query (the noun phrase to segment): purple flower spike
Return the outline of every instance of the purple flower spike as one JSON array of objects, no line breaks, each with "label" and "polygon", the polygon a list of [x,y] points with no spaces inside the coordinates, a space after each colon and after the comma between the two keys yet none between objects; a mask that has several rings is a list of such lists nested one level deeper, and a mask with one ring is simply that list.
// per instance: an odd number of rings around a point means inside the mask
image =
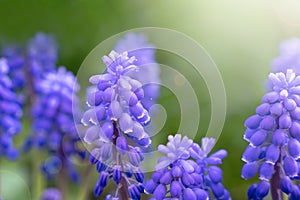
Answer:
[{"label": "purple flower spike", "polygon": [[10,68],[6,59],[0,57],[0,111],[1,109],[0,116],[0,156],[3,156],[11,160],[16,160],[18,157],[18,153],[17,149],[13,145],[13,140],[14,136],[18,134],[22,130],[21,119],[22,113],[21,106],[18,100],[16,92],[13,87],[13,81],[9,77]]},{"label": "purple flower spike", "polygon": [[[245,140],[249,141],[250,145],[244,152],[242,160],[246,162],[242,170],[242,178],[247,179],[254,177],[259,170],[260,184],[250,186],[248,192],[249,199],[263,199],[268,195],[270,187],[272,187],[272,197],[276,199],[274,191],[281,191],[289,195],[289,199],[296,199],[299,189],[292,190],[296,187],[294,184],[298,184],[299,177],[300,139],[300,126],[299,122],[300,116],[300,76],[294,72],[293,67],[285,72],[271,73],[269,76],[270,91],[262,98],[263,103],[256,108],[256,114],[248,118],[245,123],[247,129],[244,136]],[[274,181],[278,181],[278,185],[272,185]]]},{"label": "purple flower spike", "polygon": [[[25,59],[20,47],[12,45],[13,46],[7,46],[2,49],[2,54],[3,56],[7,61],[8,66],[10,66],[9,75],[14,81],[13,82],[13,89],[17,91],[24,89],[25,83],[26,83],[25,76],[24,67],[25,69]],[[20,98],[24,98],[22,95]]]},{"label": "purple flower spike", "polygon": [[[37,148],[46,150],[51,155],[62,158],[66,157],[66,159],[62,159],[63,165],[68,170],[76,172],[70,174],[70,179],[76,181],[78,176],[74,166],[69,160],[72,157],[77,156],[82,157],[83,151],[77,148],[77,144],[80,140],[76,130],[75,123],[76,117],[80,113],[79,106],[79,98],[76,96],[79,90],[79,86],[76,81],[75,77],[72,73],[67,71],[64,67],[60,67],[55,71],[44,74],[44,79],[39,81],[38,93],[35,104],[33,105],[32,112],[33,122],[32,127],[33,133],[29,136],[33,143],[33,146]],[[99,128],[94,126],[89,128],[84,138],[85,142],[92,143],[97,138],[99,137]],[[54,174],[50,174],[45,171],[43,171],[48,178],[54,178]],[[95,163],[95,159],[91,159],[91,162]]]},{"label": "purple flower spike", "polygon": [[[87,89],[87,109],[82,117],[82,123],[84,126],[97,127],[92,130],[100,130],[98,135],[91,131],[89,127],[85,133],[84,139],[86,143],[95,145],[91,148],[100,149],[97,160],[93,158],[91,164],[97,164],[97,171],[101,173],[106,172],[109,178],[113,178],[118,188],[115,195],[108,195],[105,199],[140,199],[141,195],[144,191],[144,175],[140,167],[141,162],[144,160],[143,149],[148,147],[151,143],[150,137],[144,128],[152,121],[149,115],[149,109],[155,102],[158,96],[151,95],[160,90],[149,90],[148,85],[154,85],[150,82],[159,82],[159,70],[154,58],[154,49],[146,50],[144,48],[152,45],[145,43],[146,40],[136,43],[133,36],[128,43],[126,38],[118,43],[114,51],[113,49],[108,56],[103,56],[102,60],[106,66],[105,73],[92,76],[88,81],[93,85]],[[101,189],[96,190],[95,195],[100,196],[105,186],[101,184]],[[151,63],[151,68],[146,66]],[[137,35],[136,39],[140,40]],[[92,149],[91,153],[95,153]]]},{"label": "purple flower spike", "polygon": [[[203,138],[200,146],[185,136],[183,138],[179,133],[174,136],[168,136],[168,141],[167,145],[159,145],[157,150],[166,155],[159,159],[155,168],[156,170],[152,175],[152,179],[146,182],[145,191],[153,195],[153,199],[165,199],[174,198],[187,200],[194,199],[204,199],[206,200],[210,198],[210,194],[214,194],[211,198],[230,200],[230,197],[228,193],[221,183],[222,179],[222,170],[218,167],[213,165],[216,163],[220,164],[222,160],[228,153],[224,150],[220,150],[208,156],[216,141],[212,138]],[[169,191],[165,190],[170,187]]]},{"label": "purple flower spike", "polygon": [[30,41],[27,47],[28,61],[30,73],[31,73],[34,79],[34,87],[38,90],[39,86],[38,83],[39,79],[43,78],[44,73],[52,72],[55,71],[56,64],[58,56],[57,53],[57,46],[54,41],[53,37],[43,33],[37,33],[34,38]]}]

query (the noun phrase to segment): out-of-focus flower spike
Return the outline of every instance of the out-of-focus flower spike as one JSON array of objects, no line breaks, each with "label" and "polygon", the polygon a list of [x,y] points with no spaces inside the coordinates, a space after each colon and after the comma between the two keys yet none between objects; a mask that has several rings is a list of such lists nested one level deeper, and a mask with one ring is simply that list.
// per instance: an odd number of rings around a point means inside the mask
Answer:
[{"label": "out-of-focus flower spike", "polygon": [[8,75],[10,71],[7,60],[4,58],[0,58],[0,111],[1,109],[0,116],[0,156],[3,156],[11,160],[16,160],[18,157],[18,153],[17,149],[13,146],[13,140],[14,136],[20,132],[22,128],[21,121],[22,111],[20,103],[18,100],[17,95],[14,90],[14,85],[13,87],[12,81]]}]

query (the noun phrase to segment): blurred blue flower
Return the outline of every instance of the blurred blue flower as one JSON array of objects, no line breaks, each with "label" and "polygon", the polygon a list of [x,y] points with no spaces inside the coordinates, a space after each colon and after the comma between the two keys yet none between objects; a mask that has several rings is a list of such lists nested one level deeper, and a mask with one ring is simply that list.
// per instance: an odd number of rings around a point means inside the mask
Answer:
[{"label": "blurred blue flower", "polygon": [[153,195],[153,199],[160,200],[177,199],[190,200],[205,199],[210,199],[211,194],[217,199],[230,199],[230,196],[227,190],[222,186],[222,170],[215,165],[221,164],[222,159],[227,156],[227,152],[224,150],[220,150],[209,156],[208,156],[216,141],[212,138],[203,138],[201,147],[185,136],[183,138],[179,133],[174,136],[169,136],[167,145],[159,145],[158,150],[167,156],[159,158],[158,163],[155,168],[155,172],[152,174],[152,178],[145,184],[145,191]]},{"label": "blurred blue flower", "polygon": [[56,64],[58,57],[57,46],[53,38],[49,35],[39,32],[41,33],[37,33],[33,39],[31,39],[27,47],[26,56],[26,57],[28,64],[29,72],[32,77],[37,79],[43,77],[43,74],[55,70]]},{"label": "blurred blue flower", "polygon": [[33,105],[32,112],[32,119],[33,117],[32,128],[33,132],[26,144],[28,149],[32,145],[37,148],[47,150],[50,154],[50,158],[42,166],[42,171],[50,178],[55,175],[55,173],[59,171],[60,167],[66,167],[72,181],[78,181],[78,175],[74,174],[74,167],[70,160],[74,156],[84,157],[84,152],[76,148],[76,143],[81,142],[75,126],[76,122],[74,116],[78,116],[80,114],[79,107],[79,100],[76,93],[79,91],[79,86],[76,81],[75,77],[72,73],[67,71],[64,67],[60,67],[55,71],[44,74],[44,79],[39,80],[39,87],[35,104]]},{"label": "blurred blue flower", "polygon": [[289,69],[293,69],[296,74],[299,75],[300,73],[300,38],[294,38],[287,40],[283,41],[280,45],[280,55],[272,61],[272,68],[274,72],[286,72],[288,68]]},{"label": "blurred blue flower", "polygon": [[8,65],[10,66],[10,70],[9,75],[14,81],[13,82],[13,86],[14,90],[19,91],[17,90],[22,90],[25,86],[26,79],[25,78],[25,58],[21,48],[12,45],[10,46],[5,46],[2,50],[2,56],[7,59]]},{"label": "blurred blue flower", "polygon": [[54,71],[55,69],[58,55],[57,54],[57,47],[55,42],[53,38],[49,35],[42,33],[37,33],[28,43],[25,50],[19,47],[20,46],[10,45],[4,46],[2,49],[2,55],[6,58],[11,70],[8,75],[13,79],[13,89],[17,92],[18,96],[18,100],[23,106],[27,104],[26,100],[32,101],[28,104],[32,104],[34,100],[36,91],[39,86],[38,80],[43,78],[45,73]]},{"label": "blurred blue flower", "polygon": [[3,58],[0,58],[0,111],[1,109],[0,116],[0,156],[4,156],[9,159],[13,160],[17,159],[18,155],[18,151],[13,145],[13,137],[20,132],[22,127],[21,122],[22,111],[20,103],[14,90],[13,89],[13,81],[8,75],[10,70],[10,66],[8,64],[7,60]]},{"label": "blurred blue flower", "polygon": [[60,191],[61,190],[59,190],[55,188],[48,188],[44,190],[41,196],[40,200],[63,200],[62,195]]},{"label": "blurred blue flower", "polygon": [[271,84],[271,90],[264,95],[262,99],[263,103],[256,108],[256,114],[248,118],[245,122],[247,129],[243,138],[250,143],[243,155],[242,160],[246,163],[242,170],[242,178],[249,179],[259,173],[260,184],[254,184],[249,188],[248,195],[248,199],[262,199],[268,194],[270,187],[270,179],[276,179],[280,184],[280,189],[292,199],[300,199],[299,188],[292,186],[294,180],[299,178],[299,174],[300,143],[300,126],[299,122],[300,118],[300,76],[296,75],[293,70],[289,69],[285,72],[273,73],[269,74],[269,81]]}]

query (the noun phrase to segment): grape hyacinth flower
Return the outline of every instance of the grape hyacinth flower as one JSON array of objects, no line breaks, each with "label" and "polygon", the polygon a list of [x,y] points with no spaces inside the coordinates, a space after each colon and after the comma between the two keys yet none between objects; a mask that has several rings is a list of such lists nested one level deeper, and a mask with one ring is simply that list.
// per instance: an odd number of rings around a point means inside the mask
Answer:
[{"label": "grape hyacinth flower", "polygon": [[[146,36],[142,34],[138,34],[131,32],[126,34],[124,38],[118,41],[118,42],[114,48],[116,52],[128,52],[128,57],[134,57],[136,58],[133,62],[134,65],[138,66],[135,71],[130,72],[132,73],[131,77],[137,80],[142,83],[144,91],[144,97],[141,102],[145,108],[149,109],[155,102],[159,95],[159,85],[156,84],[160,82],[160,69],[158,65],[155,60],[155,45],[148,43]],[[151,83],[157,83],[155,84],[149,84]]]},{"label": "grape hyacinth flower", "polygon": [[[32,127],[33,132],[29,140],[33,145],[35,147],[39,149],[44,149],[50,153],[50,157],[43,163],[42,170],[48,178],[52,178],[61,168],[67,168],[68,175],[74,182],[78,181],[78,176],[72,163],[70,160],[73,156],[79,156],[80,158],[84,158],[84,152],[76,148],[76,143],[81,141],[77,133],[73,114],[78,116],[79,100],[76,95],[79,89],[79,85],[77,84],[75,76],[70,72],[67,71],[64,67],[60,67],[56,71],[45,74],[44,79],[39,80],[39,86],[38,95],[32,111],[33,120]],[[75,106],[73,111],[72,104]]]},{"label": "grape hyacinth flower", "polygon": [[34,89],[38,89],[35,87],[39,87],[38,80],[39,79],[43,78],[44,73],[51,72],[55,71],[57,59],[58,59],[57,46],[53,38],[49,35],[42,33],[37,33],[33,39],[31,39],[27,47],[26,57],[27,61],[28,72],[33,80],[32,80],[34,87]]},{"label": "grape hyacinth flower", "polygon": [[17,91],[19,102],[24,105],[26,105],[26,99],[30,99],[29,100],[30,107],[34,104],[36,93],[37,87],[39,87],[38,80],[43,78],[44,74],[55,70],[56,63],[57,59],[57,48],[53,38],[49,35],[42,33],[37,33],[34,38],[31,39],[28,44],[25,52],[17,46],[12,45],[10,46],[5,46],[2,50],[2,55],[6,58],[11,70],[8,75],[13,79],[13,89]]},{"label": "grape hyacinth flower", "polygon": [[253,177],[258,173],[259,175],[260,183],[251,185],[248,191],[248,199],[262,199],[267,196],[271,189],[272,199],[282,199],[282,192],[286,193],[290,199],[300,199],[300,191],[298,186],[294,184],[299,177],[300,163],[299,164],[300,152],[300,122],[300,76],[295,74],[293,70],[289,69],[285,72],[273,73],[269,74],[269,81],[272,85],[271,90],[264,95],[262,99],[262,104],[256,108],[256,114],[248,118],[245,122],[247,129],[244,135],[244,139],[250,143],[243,155],[242,160],[247,163],[242,167],[242,178],[249,179]]},{"label": "grape hyacinth flower", "polygon": [[132,77],[132,72],[139,67],[133,64],[137,58],[133,56],[129,57],[127,52],[119,53],[112,51],[109,55],[102,58],[103,62],[106,64],[107,68],[104,74],[92,76],[89,81],[93,86],[88,90],[87,99],[88,109],[84,114],[82,120],[82,124],[89,127],[85,133],[84,140],[87,144],[94,145],[90,158],[91,164],[95,164],[100,176],[94,190],[95,196],[100,196],[107,185],[111,177],[117,185],[117,189],[115,195],[108,195],[105,199],[140,199],[143,188],[144,175],[140,168],[140,164],[144,158],[142,147],[148,147],[151,143],[149,135],[145,132],[144,127],[150,123],[150,117],[148,111],[141,103],[145,96],[142,83]]},{"label": "grape hyacinth flower", "polygon": [[194,200],[206,200],[211,199],[210,194],[212,194],[215,199],[231,199],[229,194],[222,184],[222,170],[217,165],[222,164],[222,159],[227,156],[227,152],[224,150],[220,150],[209,156],[209,154],[215,144],[215,139],[211,138],[203,138],[201,147],[185,136],[183,137],[179,134],[174,135],[176,136],[169,135],[167,145],[159,145],[157,150],[166,155],[163,157],[159,158],[157,165],[155,167],[155,171],[152,175],[152,179],[148,180],[145,186],[145,191],[153,195],[153,200],[167,200],[171,199]]},{"label": "grape hyacinth flower", "polygon": [[9,75],[14,81],[13,82],[13,89],[16,91],[22,90],[24,88],[26,80],[25,79],[25,75],[24,71],[25,67],[25,59],[21,49],[19,47],[15,46],[7,46],[2,49],[2,53],[3,57],[7,59],[8,65],[10,66],[10,70]]},{"label": "grape hyacinth flower", "polygon": [[280,45],[280,54],[272,63],[272,68],[274,72],[284,72],[288,69],[293,69],[296,74],[299,75],[300,73],[300,38],[293,38],[282,42]]},{"label": "grape hyacinth flower", "polygon": [[10,68],[8,64],[6,59],[0,57],[0,111],[1,109],[0,116],[0,156],[4,156],[9,159],[13,160],[17,159],[18,155],[18,151],[13,145],[13,137],[20,132],[22,128],[20,119],[22,115],[22,111],[20,103],[17,100],[17,96],[13,88],[13,81],[8,76]]},{"label": "grape hyacinth flower", "polygon": [[40,200],[63,200],[62,195],[60,191],[61,190],[59,190],[55,188],[48,188],[44,190],[41,196]]}]

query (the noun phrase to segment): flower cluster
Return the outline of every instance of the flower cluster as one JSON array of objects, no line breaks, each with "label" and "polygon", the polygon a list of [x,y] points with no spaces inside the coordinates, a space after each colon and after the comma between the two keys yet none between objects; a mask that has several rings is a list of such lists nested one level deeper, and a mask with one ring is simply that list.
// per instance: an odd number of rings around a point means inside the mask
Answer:
[{"label": "flower cluster", "polygon": [[17,100],[17,96],[13,88],[13,82],[8,75],[10,68],[8,64],[6,59],[0,57],[0,111],[1,109],[0,116],[0,156],[4,156],[8,158],[13,160],[18,157],[18,153],[17,149],[13,145],[13,137],[21,131],[21,123],[20,119],[22,115],[22,111],[20,103]]},{"label": "flower cluster", "polygon": [[26,83],[24,70],[25,66],[25,59],[21,49],[19,47],[15,46],[7,46],[2,49],[2,56],[7,59],[8,65],[10,66],[10,70],[9,75],[14,81],[13,82],[13,87],[15,91],[22,90],[25,86],[25,81]]},{"label": "flower cluster", "polygon": [[67,71],[64,67],[60,67],[56,71],[45,74],[44,79],[39,81],[39,87],[37,99],[32,111],[33,120],[32,127],[33,132],[30,138],[34,146],[38,148],[47,150],[51,153],[51,157],[46,161],[42,167],[43,172],[50,178],[54,173],[58,171],[60,167],[66,167],[72,180],[77,181],[78,177],[70,160],[70,157],[77,156],[84,158],[84,152],[76,149],[76,144],[80,139],[77,133],[73,114],[78,116],[79,100],[76,94],[79,89],[79,87],[73,74]]},{"label": "flower cluster", "polygon": [[280,56],[273,60],[272,64],[272,68],[274,72],[286,72],[288,68],[289,69],[293,69],[296,74],[299,75],[300,73],[300,39],[298,38],[293,38],[282,42],[280,46]]},{"label": "flower cluster", "polygon": [[[52,37],[46,34],[42,33],[37,33],[34,38],[30,41],[27,47],[27,53],[26,53],[28,65],[28,70],[31,76],[35,79],[37,79],[42,78],[44,73],[50,72],[55,70],[57,60],[58,56],[56,43]],[[38,84],[35,85],[38,87]]]},{"label": "flower cluster", "polygon": [[[84,139],[86,143],[90,144],[94,143],[95,147],[92,151],[90,160],[92,164],[97,164],[97,170],[101,174],[95,188],[95,196],[100,196],[110,177],[112,177],[119,189],[123,187],[132,199],[140,199],[140,194],[143,190],[142,184],[145,177],[138,166],[143,159],[143,151],[139,146],[148,147],[151,142],[150,138],[143,128],[150,122],[150,117],[148,112],[140,101],[144,98],[144,91],[140,82],[127,75],[138,67],[133,64],[136,58],[128,56],[127,52],[120,54],[113,51],[108,55],[103,57],[103,62],[108,66],[105,74],[92,76],[89,81],[94,85],[89,91],[87,97],[87,101],[89,108],[83,115],[82,122],[85,126],[90,126],[86,132]],[[134,144],[129,146],[128,140]],[[131,178],[133,174],[135,178],[135,181]],[[126,187],[129,182],[130,186]]]},{"label": "flower cluster", "polygon": [[156,167],[156,171],[152,174],[152,178],[146,183],[145,188],[146,192],[153,194],[153,200],[183,199],[184,200],[195,200],[200,199],[206,200],[210,199],[211,192],[216,199],[230,199],[230,196],[228,192],[222,184],[222,170],[217,165],[222,163],[222,159],[227,156],[227,152],[224,150],[220,150],[208,156],[216,141],[212,138],[203,138],[201,147],[185,136],[183,138],[179,133],[174,136],[169,135],[167,145],[159,145],[158,150],[166,156],[160,158]]},{"label": "flower cluster", "polygon": [[272,196],[277,194],[279,189],[288,195],[292,199],[300,199],[300,192],[299,187],[293,184],[293,180],[299,179],[299,164],[298,160],[300,157],[300,104],[300,76],[298,76],[290,68],[286,72],[272,73],[268,76],[272,86],[272,90],[265,94],[262,99],[263,103],[256,108],[256,114],[248,118],[245,122],[246,129],[244,139],[250,143],[243,155],[242,160],[247,163],[243,167],[241,176],[245,179],[249,179],[255,176],[259,171],[259,179],[262,181],[258,184],[253,184],[248,191],[248,199],[263,199],[269,192],[271,183],[271,188]]},{"label": "flower cluster", "polygon": [[48,188],[44,190],[42,195],[41,196],[40,200],[63,200],[61,192],[58,189],[54,188]]},{"label": "flower cluster", "polygon": [[[27,46],[25,53],[22,48],[13,45],[9,46],[5,46],[2,50],[3,57],[7,59],[8,64],[10,67],[10,71],[8,75],[14,80],[12,86],[15,91],[17,91],[18,97],[18,101],[24,106],[27,102],[24,101],[29,99],[33,101],[36,91],[39,86],[38,80],[43,78],[44,74],[55,70],[56,63],[57,59],[57,48],[53,38],[49,35],[42,33],[37,33],[29,42]],[[34,102],[28,102],[31,104]]]}]

